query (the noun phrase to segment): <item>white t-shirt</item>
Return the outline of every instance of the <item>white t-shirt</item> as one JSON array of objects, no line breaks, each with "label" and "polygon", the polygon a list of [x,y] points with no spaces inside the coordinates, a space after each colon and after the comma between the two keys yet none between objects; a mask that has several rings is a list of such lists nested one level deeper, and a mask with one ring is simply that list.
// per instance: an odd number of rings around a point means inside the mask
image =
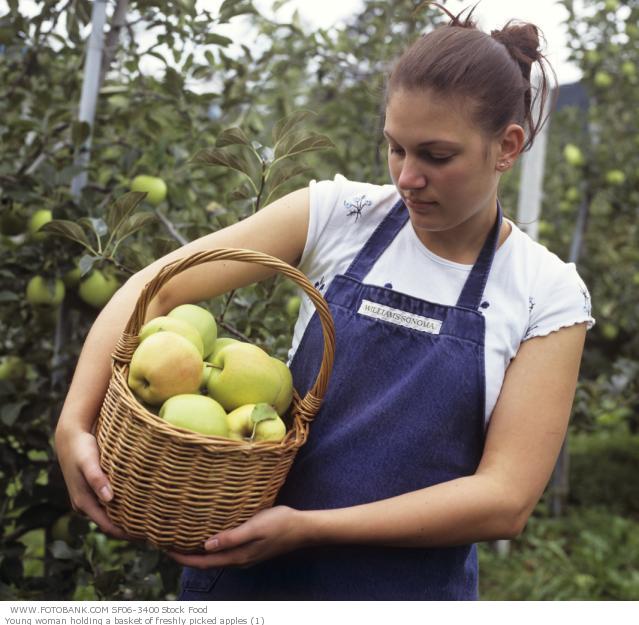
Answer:
[{"label": "white t-shirt", "polygon": [[[485,368],[486,374],[486,418],[488,422],[498,397],[508,365],[525,339],[545,335],[564,327],[585,322],[590,329],[593,324],[590,296],[573,263],[566,263],[532,239],[511,222],[511,233],[496,252],[480,309],[486,320]],[[393,185],[376,185],[350,181],[339,175],[332,181],[310,182],[310,219],[307,239],[299,268],[324,295],[334,276],[345,273],[354,258],[399,197]],[[455,306],[472,266],[449,261],[434,254],[420,241],[409,219],[365,278],[366,283],[389,288],[427,301]],[[289,356],[289,363],[315,310],[310,298],[302,294],[302,301]]]}]

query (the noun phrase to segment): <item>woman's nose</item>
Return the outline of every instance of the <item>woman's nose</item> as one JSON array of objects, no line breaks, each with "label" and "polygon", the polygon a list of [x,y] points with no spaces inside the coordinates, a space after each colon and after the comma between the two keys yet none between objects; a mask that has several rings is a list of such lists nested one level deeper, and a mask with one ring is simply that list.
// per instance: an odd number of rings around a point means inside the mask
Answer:
[{"label": "woman's nose", "polygon": [[420,170],[416,163],[411,159],[406,158],[403,163],[398,180],[398,186],[403,189],[420,189],[426,187],[428,183],[426,176]]}]

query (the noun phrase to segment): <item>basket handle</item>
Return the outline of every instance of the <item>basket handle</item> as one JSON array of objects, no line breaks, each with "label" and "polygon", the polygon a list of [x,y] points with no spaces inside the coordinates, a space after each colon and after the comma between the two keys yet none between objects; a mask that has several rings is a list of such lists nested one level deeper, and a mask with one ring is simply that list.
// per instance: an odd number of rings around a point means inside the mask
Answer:
[{"label": "basket handle", "polygon": [[185,258],[174,261],[164,266],[144,287],[113,354],[114,360],[128,363],[138,343],[138,334],[145,320],[147,310],[152,299],[171,278],[190,267],[217,260],[234,260],[254,263],[275,269],[297,283],[309,297],[316,308],[323,332],[323,356],[319,372],[314,384],[301,401],[300,407],[305,414],[314,416],[318,411],[329,381],[334,359],[335,343],[335,334],[333,320],[327,303],[319,292],[302,272],[281,260],[267,254],[245,249],[222,248],[198,252]]}]

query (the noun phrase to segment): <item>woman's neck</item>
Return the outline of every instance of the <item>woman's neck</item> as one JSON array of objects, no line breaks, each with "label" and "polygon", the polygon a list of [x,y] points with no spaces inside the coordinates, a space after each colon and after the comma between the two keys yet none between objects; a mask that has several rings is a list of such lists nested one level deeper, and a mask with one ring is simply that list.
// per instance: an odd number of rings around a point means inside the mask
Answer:
[{"label": "woman's neck", "polygon": [[[496,220],[496,201],[494,211],[482,211],[458,226],[449,230],[432,232],[415,229],[418,239],[434,254],[452,262],[470,265],[474,264]],[[512,228],[509,222],[503,220],[500,231],[497,247],[501,246],[510,234]]]}]

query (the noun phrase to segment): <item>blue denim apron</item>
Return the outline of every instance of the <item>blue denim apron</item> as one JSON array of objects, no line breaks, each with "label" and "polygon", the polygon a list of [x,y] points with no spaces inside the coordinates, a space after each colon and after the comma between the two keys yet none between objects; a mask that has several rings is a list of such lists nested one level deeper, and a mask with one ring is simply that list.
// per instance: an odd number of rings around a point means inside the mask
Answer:
[{"label": "blue denim apron", "polygon": [[[409,217],[400,199],[365,244],[345,274],[334,277],[325,296],[335,320],[336,352],[332,375],[322,407],[312,423],[307,443],[300,450],[276,502],[299,509],[327,509],[351,506],[388,498],[474,473],[481,458],[484,440],[485,384],[484,359],[485,320],[479,309],[496,248],[502,217],[499,205],[497,219],[470,273],[455,306],[435,304],[389,289],[362,282]],[[305,548],[244,569],[185,569],[182,580],[183,600],[476,600],[478,593],[477,553],[474,544],[442,548],[406,548],[352,545]],[[313,385],[322,355],[321,327],[316,313],[309,323],[291,365],[296,388],[302,395]]]}]

